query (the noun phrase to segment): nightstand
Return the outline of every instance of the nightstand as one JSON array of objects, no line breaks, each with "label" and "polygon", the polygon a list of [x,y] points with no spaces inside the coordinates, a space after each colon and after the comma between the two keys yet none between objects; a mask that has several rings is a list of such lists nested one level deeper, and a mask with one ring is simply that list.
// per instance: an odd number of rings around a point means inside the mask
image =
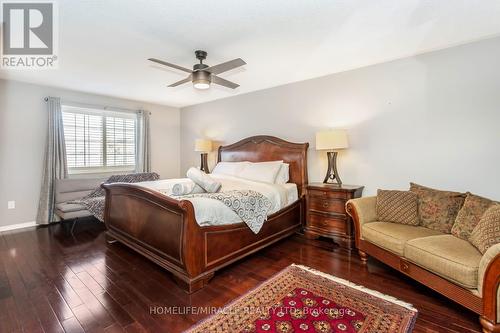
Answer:
[{"label": "nightstand", "polygon": [[321,236],[330,238],[342,247],[349,250],[354,249],[354,233],[352,220],[345,210],[345,203],[350,199],[361,197],[364,186],[324,184],[325,183],[310,183],[307,188],[306,205],[306,224],[304,229],[306,237],[312,239],[318,238]]}]

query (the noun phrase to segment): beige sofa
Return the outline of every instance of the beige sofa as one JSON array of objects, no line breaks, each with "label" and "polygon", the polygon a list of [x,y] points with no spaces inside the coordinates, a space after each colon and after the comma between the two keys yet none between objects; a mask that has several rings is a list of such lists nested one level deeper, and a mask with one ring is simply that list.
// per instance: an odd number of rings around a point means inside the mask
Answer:
[{"label": "beige sofa", "polygon": [[354,199],[347,202],[347,211],[352,217],[355,225],[356,243],[361,259],[365,264],[369,254],[370,255],[479,314],[483,331],[489,333],[500,332],[500,244],[493,246],[483,255],[467,241],[420,226],[413,226],[381,221],[377,221],[376,196]]}]

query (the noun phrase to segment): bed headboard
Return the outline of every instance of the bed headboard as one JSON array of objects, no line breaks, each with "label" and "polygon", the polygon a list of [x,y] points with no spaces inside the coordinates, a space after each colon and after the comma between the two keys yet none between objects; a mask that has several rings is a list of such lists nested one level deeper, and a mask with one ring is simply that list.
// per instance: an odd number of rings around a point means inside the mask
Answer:
[{"label": "bed headboard", "polygon": [[246,138],[227,146],[220,146],[218,150],[218,161],[231,162],[243,161],[258,162],[281,160],[290,165],[290,178],[289,182],[297,184],[299,196],[304,193],[304,189],[308,182],[307,167],[307,155],[308,143],[292,143],[276,137],[260,135]]}]

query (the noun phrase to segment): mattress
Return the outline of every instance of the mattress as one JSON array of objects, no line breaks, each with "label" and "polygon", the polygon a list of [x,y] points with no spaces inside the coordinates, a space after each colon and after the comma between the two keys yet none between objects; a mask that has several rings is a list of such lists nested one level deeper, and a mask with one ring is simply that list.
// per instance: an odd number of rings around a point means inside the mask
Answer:
[{"label": "mattress", "polygon": [[[290,205],[298,200],[298,193],[296,184],[291,183],[283,184],[275,184],[251,181],[236,177],[224,175],[209,175],[222,183],[221,191],[242,190],[252,190],[261,193],[270,200],[271,206],[268,216]],[[220,201],[210,198],[197,197],[185,199],[192,202],[194,209],[197,223],[201,226],[210,226],[236,224],[242,222],[241,218],[232,210]],[[185,182],[192,182],[187,178],[182,178],[178,179],[169,179],[137,183],[137,185],[153,190],[167,196],[172,196],[172,188],[175,184]],[[179,199],[179,197],[174,198]]]}]

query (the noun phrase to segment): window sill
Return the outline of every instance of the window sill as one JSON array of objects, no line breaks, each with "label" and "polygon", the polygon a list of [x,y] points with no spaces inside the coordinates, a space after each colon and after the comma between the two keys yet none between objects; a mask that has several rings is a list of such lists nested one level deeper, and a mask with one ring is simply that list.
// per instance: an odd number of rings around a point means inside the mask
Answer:
[{"label": "window sill", "polygon": [[111,168],[73,168],[68,169],[68,175],[71,176],[94,175],[98,175],[117,174],[132,173],[136,171],[135,166],[128,168],[121,167]]}]

